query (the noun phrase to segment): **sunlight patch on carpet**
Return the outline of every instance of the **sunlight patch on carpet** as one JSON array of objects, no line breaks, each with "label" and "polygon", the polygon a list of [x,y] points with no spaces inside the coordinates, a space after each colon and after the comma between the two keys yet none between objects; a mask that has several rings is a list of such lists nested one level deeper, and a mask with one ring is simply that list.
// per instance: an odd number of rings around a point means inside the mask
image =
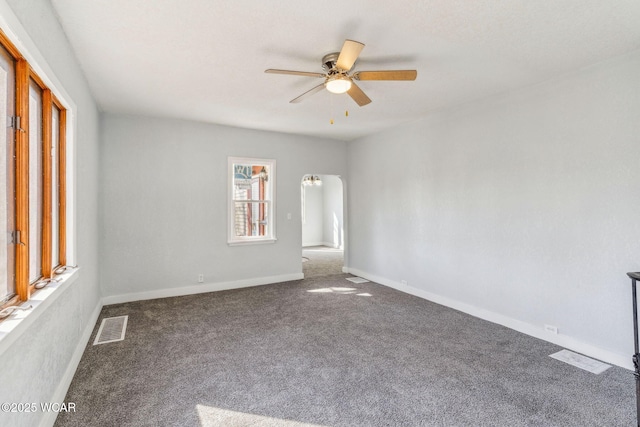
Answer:
[{"label": "sunlight patch on carpet", "polygon": [[612,366],[582,355],[570,351],[565,349],[550,355],[553,358],[584,370],[591,372],[595,374],[600,374]]},{"label": "sunlight patch on carpet", "polygon": [[357,284],[364,283],[368,282],[370,281],[361,277],[349,277],[345,279],[351,282]]},{"label": "sunlight patch on carpet", "polygon": [[228,426],[253,426],[276,427],[326,427],[321,425],[271,417],[229,410],[198,404],[196,407],[200,421],[201,427]]},{"label": "sunlight patch on carpet", "polygon": [[335,287],[332,287],[328,288],[320,288],[306,291],[312,293],[338,293],[349,294],[354,293],[355,290],[356,292],[356,288]]}]

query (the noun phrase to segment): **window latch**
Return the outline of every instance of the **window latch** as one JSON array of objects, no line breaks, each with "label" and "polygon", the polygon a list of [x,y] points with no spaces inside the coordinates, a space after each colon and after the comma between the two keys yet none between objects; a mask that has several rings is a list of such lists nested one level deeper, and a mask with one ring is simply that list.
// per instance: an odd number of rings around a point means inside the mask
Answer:
[{"label": "window latch", "polygon": [[21,128],[21,117],[19,116],[11,116],[10,119],[10,127],[16,130],[21,132],[25,132],[25,130]]},{"label": "window latch", "polygon": [[10,240],[12,244],[27,246],[21,240],[21,234],[20,230],[16,230],[14,231],[9,233],[10,235]]}]

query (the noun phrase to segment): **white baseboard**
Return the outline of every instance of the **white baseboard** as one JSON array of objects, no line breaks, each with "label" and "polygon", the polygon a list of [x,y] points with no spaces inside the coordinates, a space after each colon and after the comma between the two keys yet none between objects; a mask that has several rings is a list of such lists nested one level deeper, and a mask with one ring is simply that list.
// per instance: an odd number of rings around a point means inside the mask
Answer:
[{"label": "white baseboard", "polygon": [[339,245],[337,245],[333,242],[323,242],[322,245],[323,246],[335,249],[340,249]]},{"label": "white baseboard", "polygon": [[310,247],[320,246],[324,246],[324,242],[307,242],[302,245],[303,248]]},{"label": "white baseboard", "polygon": [[330,242],[322,241],[324,242],[320,242],[304,243],[302,246],[303,248],[312,247],[322,246],[335,249],[342,249],[338,244],[337,246],[334,242]]},{"label": "white baseboard", "polygon": [[303,279],[304,277],[303,273],[294,273],[290,274],[255,278],[234,281],[211,283],[205,283],[196,285],[147,291],[109,296],[102,298],[102,304],[106,305],[152,299],[171,297],[188,295],[249,287]]},{"label": "white baseboard", "polygon": [[[75,374],[87,344],[89,341],[102,309],[103,305],[101,301],[99,301],[92,313],[84,330],[81,338],[76,347],[66,370],[49,402],[56,403],[60,403],[64,402],[65,397]],[[48,427],[53,426],[56,420],[58,413],[54,411],[47,411],[41,419],[39,425],[41,427]]]},{"label": "white baseboard", "polygon": [[596,359],[631,370],[634,369],[630,356],[623,355],[589,344],[567,335],[555,334],[545,331],[543,327],[539,327],[516,319],[475,306],[413,287],[356,269],[350,267],[347,272],[395,289],[468,314],[490,322],[495,323],[534,337],[560,346]]}]

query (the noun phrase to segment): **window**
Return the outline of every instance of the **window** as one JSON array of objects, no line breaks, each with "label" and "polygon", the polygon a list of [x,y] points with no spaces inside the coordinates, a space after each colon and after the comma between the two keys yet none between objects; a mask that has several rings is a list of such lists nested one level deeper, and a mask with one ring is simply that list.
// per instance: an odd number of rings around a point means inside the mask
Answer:
[{"label": "window", "polygon": [[30,78],[29,87],[29,118],[28,122],[29,128],[29,174],[29,222],[29,282],[33,283],[41,277],[42,271],[42,239],[43,213],[43,152],[44,148],[43,139],[43,99],[43,90]]},{"label": "window", "polygon": [[30,66],[17,49],[0,30],[0,117],[7,118],[6,131],[0,132],[0,223],[3,230],[0,234],[0,310],[29,300],[32,294],[46,285],[66,269],[66,215],[66,160],[67,110],[51,90]]},{"label": "window", "polygon": [[[12,160],[15,152],[15,132],[13,126],[6,126],[6,130],[0,133],[0,175],[3,181],[0,187],[0,222],[2,229],[0,233],[0,255],[2,262],[0,266],[0,308],[15,296],[15,247],[13,243],[15,224],[15,187],[13,183],[15,179],[15,164]],[[11,117],[15,115],[15,61],[13,57],[4,47],[0,46],[0,117]]]},{"label": "window", "polygon": [[275,160],[243,158],[237,158],[229,157],[229,175],[230,179],[229,192],[229,213],[228,244],[267,243],[276,241],[275,226]]}]

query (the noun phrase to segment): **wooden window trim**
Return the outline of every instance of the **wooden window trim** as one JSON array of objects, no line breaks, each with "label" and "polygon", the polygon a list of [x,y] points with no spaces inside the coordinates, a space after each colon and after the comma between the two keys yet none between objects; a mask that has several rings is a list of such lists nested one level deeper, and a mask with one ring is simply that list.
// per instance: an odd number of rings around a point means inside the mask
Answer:
[{"label": "wooden window trim", "polygon": [[22,58],[22,56],[20,52],[15,46],[9,39],[4,32],[0,28],[0,44],[2,44],[7,51],[17,60]]},{"label": "wooden window trim", "polygon": [[50,89],[44,89],[42,96],[42,129],[43,145],[42,149],[43,153],[42,157],[43,161],[43,194],[42,207],[43,211],[42,230],[42,246],[41,248],[42,256],[41,277],[47,279],[52,277],[52,200],[52,125],[52,95]]},{"label": "wooden window trim", "polygon": [[[0,43],[14,59],[15,63],[15,82],[16,86],[15,91],[16,100],[14,114],[19,115],[18,104],[17,102],[18,98],[17,88],[18,80],[18,63],[23,59],[21,54],[14,44],[9,39],[4,32],[0,28]],[[15,295],[4,303],[0,305],[0,309],[10,306],[19,305],[22,301],[21,297],[18,291],[17,281],[18,272],[17,274],[18,260],[18,249],[22,245],[16,245],[15,262],[15,271],[16,279]],[[16,130],[15,135],[15,147],[17,151],[18,135],[20,132]],[[15,226],[16,230],[18,226],[16,222]],[[17,180],[17,175],[13,178]],[[24,67],[24,63],[20,66]],[[14,166],[18,166],[15,163]]]},{"label": "wooden window trim", "polygon": [[29,77],[35,82],[37,86],[39,86],[42,91],[43,89],[43,91],[48,89],[46,85],[43,81],[34,70],[30,67],[29,68]]},{"label": "wooden window trim", "polygon": [[67,171],[67,164],[66,160],[67,150],[67,141],[66,137],[67,121],[67,110],[60,106],[59,109],[59,125],[58,148],[58,175],[59,179],[58,186],[58,202],[59,206],[58,219],[59,224],[58,241],[59,254],[58,255],[58,265],[63,266],[67,265],[67,185],[66,181]]},{"label": "wooden window trim", "polygon": [[58,149],[57,157],[58,163],[58,238],[59,242],[58,265],[52,267],[54,270],[62,266],[67,265],[66,236],[67,225],[66,218],[66,135],[67,123],[66,125],[67,110],[61,102],[52,93],[52,102],[59,109]]},{"label": "wooden window trim", "polygon": [[[67,109],[32,68],[4,32],[0,28],[0,43],[15,60],[15,115],[21,118],[20,129],[15,131],[15,229],[20,231],[22,244],[15,244],[15,296],[0,305],[0,309],[27,301],[36,290],[36,282],[29,284],[29,128],[29,84],[31,79],[43,90],[42,101],[43,198],[42,203],[43,214],[42,237],[42,268],[40,276],[45,279],[53,277],[55,269],[67,265],[67,208],[66,175],[67,171],[66,150]],[[58,184],[58,265],[52,266],[52,208],[52,190]],[[57,150],[58,182],[53,182],[52,173],[52,110],[55,105],[59,111],[59,137]]]},{"label": "wooden window trim", "polygon": [[15,280],[16,292],[19,296],[21,301],[28,301],[31,291],[29,284],[29,213],[29,178],[28,174],[29,170],[29,66],[26,60],[22,58],[16,62],[16,114],[21,117],[21,130],[16,131],[16,229],[20,231],[22,244],[16,244],[16,265]]}]

